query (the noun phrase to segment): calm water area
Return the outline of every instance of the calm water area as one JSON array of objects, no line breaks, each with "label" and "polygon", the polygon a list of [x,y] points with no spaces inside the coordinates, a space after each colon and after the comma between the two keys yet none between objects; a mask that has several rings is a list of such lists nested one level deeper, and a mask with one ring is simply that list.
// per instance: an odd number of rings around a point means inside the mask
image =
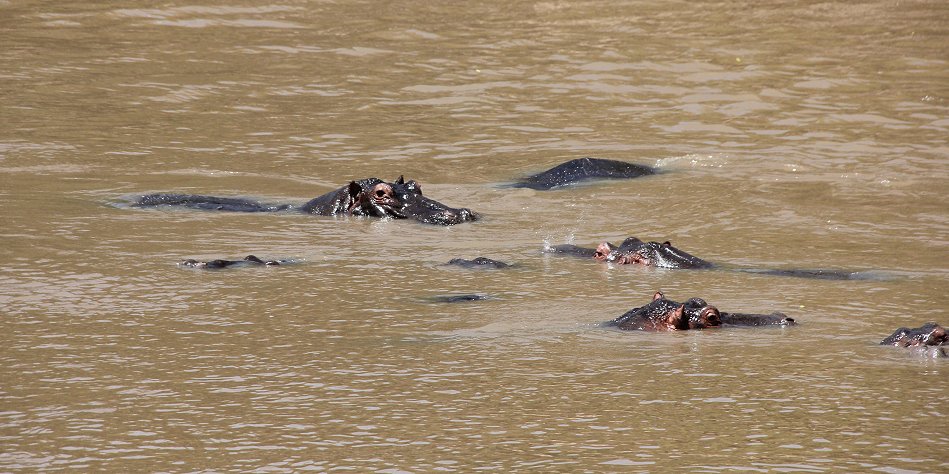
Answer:
[{"label": "calm water area", "polygon": [[[949,473],[949,361],[932,352],[878,345],[897,327],[949,321],[949,8],[945,1],[777,2],[506,1],[464,2],[300,1],[0,1],[0,472],[38,471],[107,472],[833,472]],[[419,180],[427,196],[481,213],[483,220],[446,228],[400,220],[129,208],[129,199],[149,192],[183,192],[300,203],[359,178]],[[784,312],[801,323],[795,327],[643,333],[606,329],[600,324],[648,302],[657,289],[676,301],[700,296],[723,311]],[[672,243],[725,269],[694,271],[617,266],[541,253],[545,245],[617,243],[629,236]],[[504,187],[520,177],[584,155],[654,165],[662,173],[634,180],[591,183],[548,191]],[[178,268],[180,259],[243,258],[298,259],[297,265],[206,271]],[[734,268],[868,271],[872,279],[828,281],[730,271]],[[479,255],[514,264],[509,269],[485,271],[446,267],[447,260]],[[489,299],[452,304],[435,302],[435,296],[481,294]]]}]

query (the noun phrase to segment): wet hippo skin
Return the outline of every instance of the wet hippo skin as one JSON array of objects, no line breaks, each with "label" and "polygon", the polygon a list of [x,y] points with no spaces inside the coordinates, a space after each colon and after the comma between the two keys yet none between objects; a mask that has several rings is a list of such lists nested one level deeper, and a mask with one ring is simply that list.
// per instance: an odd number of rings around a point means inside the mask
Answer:
[{"label": "wet hippo skin", "polygon": [[276,266],[292,262],[289,260],[263,260],[253,255],[249,255],[240,260],[234,260],[218,259],[207,261],[200,261],[193,259],[188,259],[177,263],[181,267],[192,268],[215,269],[243,266]]},{"label": "wet hippo skin", "polygon": [[902,327],[898,329],[892,334],[881,341],[880,345],[891,345],[901,347],[934,346],[949,345],[949,337],[945,328],[938,324],[933,322],[929,322],[917,328],[912,328]]},{"label": "wet hippo skin", "polygon": [[512,265],[484,257],[476,257],[476,258],[469,260],[461,258],[455,258],[450,260],[446,265],[456,266],[469,269],[478,268],[491,268],[498,269],[510,267]]},{"label": "wet hippo skin", "polygon": [[460,303],[486,300],[490,298],[488,296],[479,294],[459,294],[455,295],[441,295],[430,298],[433,302],[442,303]]},{"label": "wet hippo skin", "polygon": [[656,174],[657,170],[648,166],[620,161],[586,157],[565,162],[543,172],[522,178],[510,186],[512,187],[527,188],[538,190],[548,190],[590,180],[605,179],[627,179]]}]

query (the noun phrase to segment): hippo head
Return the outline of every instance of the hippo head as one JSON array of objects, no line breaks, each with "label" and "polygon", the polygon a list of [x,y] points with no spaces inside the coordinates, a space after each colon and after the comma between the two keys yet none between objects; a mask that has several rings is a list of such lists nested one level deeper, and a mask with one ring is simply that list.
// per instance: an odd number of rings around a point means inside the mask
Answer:
[{"label": "hippo head", "polygon": [[477,220],[478,215],[466,208],[452,208],[422,195],[421,186],[413,180],[407,182],[400,176],[391,183],[374,178],[351,182],[348,189],[351,197],[349,211],[354,215],[364,215],[402,219],[410,218],[425,223],[443,225],[452,225]]},{"label": "hippo head", "polygon": [[945,328],[933,322],[930,322],[918,328],[909,329],[904,327],[899,329],[890,336],[883,340],[881,344],[898,346],[903,347],[930,346],[945,345],[949,344],[949,336]]},{"label": "hippo head", "polygon": [[947,333],[946,329],[939,325],[932,322],[933,327],[926,339],[925,345],[949,345],[949,333]]},{"label": "hippo head", "polygon": [[722,326],[721,315],[717,308],[709,305],[702,298],[691,298],[683,304],[684,308],[684,313],[687,319],[687,324],[689,329],[701,329]]},{"label": "hippo head", "polygon": [[702,268],[710,266],[709,263],[676,248],[668,241],[662,243],[654,242],[644,242],[637,238],[629,237],[619,247],[612,250],[604,260],[619,264],[633,264],[665,268]]},{"label": "hippo head", "polygon": [[[701,329],[721,326],[721,319],[719,310],[716,307],[708,305],[706,301],[700,298],[692,298],[683,303],[675,306],[666,312],[664,324],[671,330]],[[654,303],[664,299],[664,295],[658,290],[653,297]]]},{"label": "hippo head", "polygon": [[629,237],[620,246],[612,249],[605,259],[605,261],[624,265],[627,264],[635,264],[645,266],[655,266],[655,252],[651,252],[648,244],[634,237]]}]

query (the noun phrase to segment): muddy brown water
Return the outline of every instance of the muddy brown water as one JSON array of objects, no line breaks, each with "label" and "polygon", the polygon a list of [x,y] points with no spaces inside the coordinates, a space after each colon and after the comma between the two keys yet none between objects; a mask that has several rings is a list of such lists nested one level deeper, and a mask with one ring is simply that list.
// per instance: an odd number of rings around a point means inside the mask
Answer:
[{"label": "muddy brown water", "polygon": [[[812,2],[287,2],[0,2],[0,230],[2,329],[0,360],[0,470],[158,471],[553,472],[946,472],[949,468],[949,361],[876,344],[898,326],[949,320],[945,304],[949,280],[949,7],[938,1],[868,1],[856,5]],[[421,181],[427,196],[483,213],[483,221],[446,228],[403,221],[130,209],[115,205],[138,193],[178,191],[301,202],[356,178],[400,176]],[[832,268],[879,272],[887,278],[856,281],[805,280],[725,271],[670,271],[616,267],[540,254],[543,244],[617,242],[630,235],[665,241],[719,264],[757,268]],[[663,334],[622,333],[598,325],[646,302],[657,288],[675,300],[699,295],[724,311],[787,312],[802,325],[784,329],[729,329]],[[655,165],[664,173],[634,181],[603,182],[548,192],[504,188],[512,179],[584,155]],[[242,257],[301,259],[299,265],[211,272],[177,269],[178,260]],[[483,256],[515,264],[503,271],[469,271],[441,266],[451,258]],[[489,299],[456,304],[432,303],[433,296],[485,294]]]}]

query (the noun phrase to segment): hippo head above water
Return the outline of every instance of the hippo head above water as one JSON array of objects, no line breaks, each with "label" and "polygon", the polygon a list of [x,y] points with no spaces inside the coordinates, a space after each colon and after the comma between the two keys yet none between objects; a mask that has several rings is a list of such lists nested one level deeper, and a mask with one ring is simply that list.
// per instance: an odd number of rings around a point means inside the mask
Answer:
[{"label": "hippo head above water", "polygon": [[666,299],[662,293],[657,291],[648,305],[633,309],[608,324],[627,330],[668,331],[696,329],[701,329],[722,326],[721,315],[718,309],[700,298],[692,298],[683,303],[679,303]]},{"label": "hippo head above water", "polygon": [[892,334],[883,340],[880,344],[902,347],[934,346],[945,345],[949,345],[949,332],[943,327],[933,322],[929,322],[917,328],[910,328],[902,327],[898,329]]},{"label": "hippo head above water", "polygon": [[375,178],[370,178],[354,181],[332,193],[318,197],[305,204],[302,208],[304,212],[324,215],[347,214],[382,218],[405,219],[413,219],[424,223],[442,225],[453,225],[477,220],[479,215],[466,208],[452,208],[422,195],[421,186],[414,180],[405,181],[402,175],[395,180],[388,182]]},{"label": "hippo head above water", "polygon": [[661,331],[669,331],[703,329],[725,326],[775,326],[784,327],[797,325],[795,320],[778,311],[770,314],[736,313],[720,312],[717,307],[709,305],[704,299],[695,297],[680,303],[665,298],[662,293],[657,291],[650,302],[643,306],[631,309],[621,316],[607,323],[607,325],[626,330]]},{"label": "hippo head above water", "polygon": [[712,267],[711,263],[687,253],[675,247],[668,241],[662,243],[654,242],[645,242],[635,237],[629,237],[618,247],[608,242],[601,243],[597,248],[593,256],[595,260],[620,264],[630,264],[666,268],[705,268]]}]

